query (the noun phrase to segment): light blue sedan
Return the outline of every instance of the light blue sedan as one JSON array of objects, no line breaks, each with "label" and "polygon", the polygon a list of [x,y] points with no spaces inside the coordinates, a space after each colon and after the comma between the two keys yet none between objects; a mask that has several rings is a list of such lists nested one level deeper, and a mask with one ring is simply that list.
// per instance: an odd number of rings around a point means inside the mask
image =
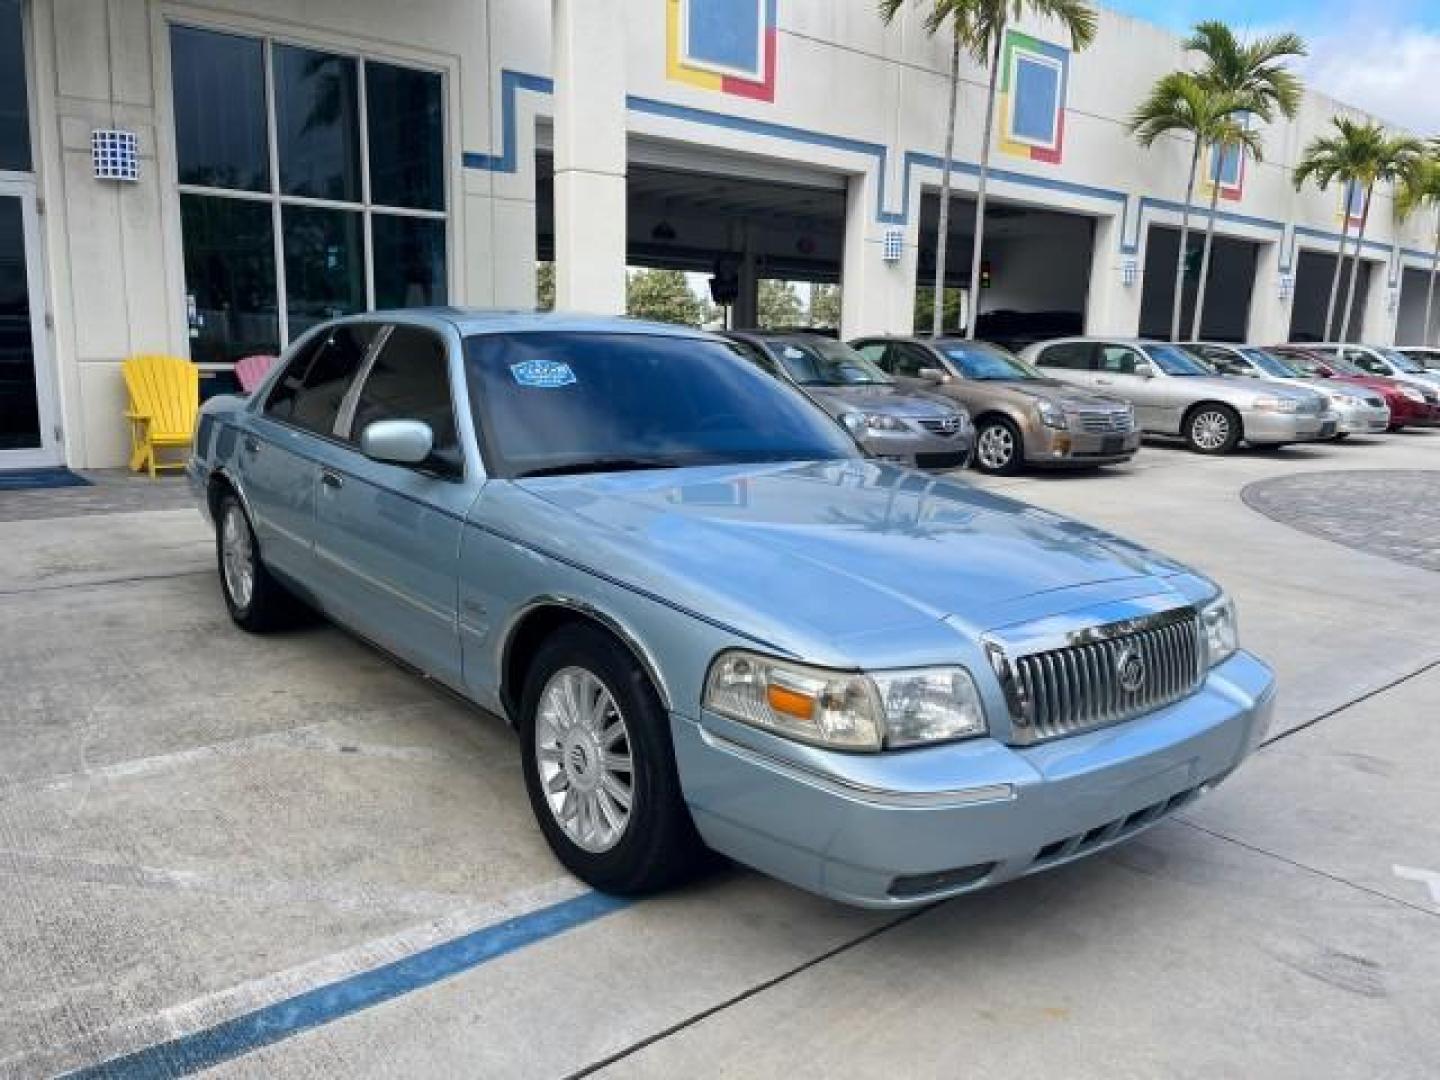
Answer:
[{"label": "light blue sedan", "polygon": [[220,581],[233,620],[251,632],[277,627],[303,607],[320,611],[516,726],[532,809],[560,862],[600,890],[650,892],[681,879],[707,847],[807,889],[867,907],[903,907],[1004,881],[1098,851],[1160,820],[1228,776],[1266,732],[1275,689],[1270,669],[1237,647],[1234,607],[1212,582],[1163,557],[1096,529],[949,480],[863,459],[843,429],[796,391],[764,375],[723,340],[697,331],[627,321],[441,309],[368,315],[323,325],[296,342],[252,398],[213,398],[202,411],[188,477],[216,529]]}]

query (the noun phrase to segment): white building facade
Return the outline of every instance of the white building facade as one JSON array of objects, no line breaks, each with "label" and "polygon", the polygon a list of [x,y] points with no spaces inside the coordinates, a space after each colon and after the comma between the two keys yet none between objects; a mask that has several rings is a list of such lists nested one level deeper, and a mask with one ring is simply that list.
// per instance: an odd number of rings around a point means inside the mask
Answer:
[{"label": "white building facade", "polygon": [[[129,457],[120,361],[137,353],[175,353],[201,364],[206,392],[228,387],[228,370],[242,355],[275,353],[313,322],[353,310],[435,303],[532,308],[539,260],[554,260],[557,305],[603,313],[624,309],[626,263],[699,270],[739,279],[736,321],[753,312],[755,280],[767,276],[840,282],[844,335],[911,330],[917,285],[929,284],[946,99],[946,46],[925,36],[915,11],[884,28],[870,0],[167,0],[0,0],[0,466],[119,466]],[[1098,334],[1160,333],[1167,327],[1189,146],[1175,139],[1144,151],[1129,136],[1125,120],[1158,76],[1186,63],[1178,37],[1141,21],[1102,11],[1096,44],[1077,55],[1055,25],[1025,24],[1009,34],[1002,63],[980,319],[1047,312]],[[1199,225],[1215,182],[1219,237],[1205,335],[1264,342],[1319,336],[1344,215],[1361,209],[1337,189],[1294,191],[1290,169],[1305,145],[1347,107],[1309,93],[1296,120],[1265,126],[1263,161],[1207,161],[1191,224]],[[1372,205],[1350,336],[1418,343],[1436,221],[1428,212],[1399,223],[1388,189]],[[964,285],[984,100],[984,72],[967,63],[957,127],[949,282]]]}]

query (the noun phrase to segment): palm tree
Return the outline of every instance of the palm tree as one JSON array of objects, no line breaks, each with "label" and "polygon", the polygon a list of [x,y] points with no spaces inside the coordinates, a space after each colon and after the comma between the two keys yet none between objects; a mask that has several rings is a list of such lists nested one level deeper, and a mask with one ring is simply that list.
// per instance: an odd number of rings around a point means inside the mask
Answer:
[{"label": "palm tree", "polygon": [[1336,116],[1332,120],[1336,133],[1317,137],[1304,150],[1293,174],[1295,189],[1300,190],[1307,180],[1313,180],[1323,192],[1336,179],[1345,184],[1345,221],[1326,319],[1325,336],[1329,338],[1349,231],[1350,195],[1355,190],[1363,191],[1364,199],[1349,277],[1339,336],[1343,342],[1348,336],[1359,266],[1374,190],[1377,184],[1396,181],[1410,169],[1415,158],[1423,152],[1423,143],[1410,136],[1390,137],[1379,123]]},{"label": "palm tree", "polygon": [[[1263,144],[1258,132],[1250,127],[1241,114],[1250,110],[1246,108],[1222,118],[1217,122],[1210,145],[1214,147],[1218,164],[1223,165],[1226,156],[1232,149],[1240,155],[1242,162],[1248,156],[1258,161],[1262,159]],[[1213,176],[1208,211],[1208,217],[1192,321],[1191,340],[1199,340],[1202,335],[1202,324],[1214,236],[1218,201],[1222,180],[1217,168],[1217,175]]]},{"label": "palm tree", "polygon": [[[1199,23],[1185,43],[1186,50],[1200,53],[1205,61],[1196,75],[1206,87],[1244,103],[1244,112],[1253,118],[1269,123],[1277,113],[1290,120],[1296,116],[1303,94],[1302,82],[1287,66],[1287,60],[1306,55],[1304,40],[1292,32],[1268,36],[1243,44],[1225,23],[1212,20]],[[1220,183],[1217,176],[1212,187],[1209,215],[1193,319],[1192,338],[1200,338]],[[1221,163],[1230,149],[1261,159],[1263,146],[1258,138],[1218,139],[1215,148]],[[1240,122],[1239,127],[1248,130],[1248,123]]]},{"label": "palm tree", "polygon": [[[1069,36],[1073,50],[1083,50],[1094,40],[1099,20],[1094,8],[1082,0],[912,0],[929,8],[923,27],[929,35],[947,27],[952,36],[949,96],[936,257],[933,329],[938,336],[942,327],[945,267],[955,120],[958,102],[960,53],[963,47],[981,66],[988,66],[988,87],[981,149],[967,318],[967,337],[974,338],[977,323],[990,151],[1000,58],[1007,27],[1027,14],[1060,22]],[[879,0],[879,14],[888,26],[907,0]]]},{"label": "palm tree", "polygon": [[1404,178],[1397,203],[1397,215],[1402,219],[1407,218],[1418,210],[1429,209],[1436,213],[1436,224],[1433,242],[1422,333],[1422,344],[1430,344],[1432,340],[1432,312],[1438,272],[1440,272],[1440,140],[1431,140],[1428,153],[1416,157]]},{"label": "palm tree", "polygon": [[1206,147],[1254,136],[1235,118],[1246,109],[1248,101],[1213,89],[1193,73],[1173,72],[1162,77],[1130,118],[1129,128],[1142,147],[1150,148],[1163,136],[1172,134],[1187,135],[1192,139],[1191,157],[1182,212],[1180,239],[1176,263],[1170,339],[1179,340],[1183,305],[1184,271],[1190,231],[1190,212],[1201,154]]},{"label": "palm tree", "polygon": [[[952,40],[948,82],[948,106],[945,136],[934,277],[934,298],[932,314],[932,333],[938,337],[943,329],[944,300],[952,168],[959,89],[959,68],[962,46],[968,35],[969,0],[927,0],[930,8],[923,23],[926,33],[932,35],[947,28]],[[880,18],[889,27],[907,0],[881,0],[879,7]]]}]

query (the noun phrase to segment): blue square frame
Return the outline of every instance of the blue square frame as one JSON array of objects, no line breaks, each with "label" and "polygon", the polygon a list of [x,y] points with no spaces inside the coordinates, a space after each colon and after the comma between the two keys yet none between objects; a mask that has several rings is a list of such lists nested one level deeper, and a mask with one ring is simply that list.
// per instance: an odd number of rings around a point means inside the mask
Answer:
[{"label": "blue square frame", "polygon": [[682,0],[684,16],[683,46],[685,62],[692,66],[754,80],[764,78],[764,35],[766,27],[766,0]]}]

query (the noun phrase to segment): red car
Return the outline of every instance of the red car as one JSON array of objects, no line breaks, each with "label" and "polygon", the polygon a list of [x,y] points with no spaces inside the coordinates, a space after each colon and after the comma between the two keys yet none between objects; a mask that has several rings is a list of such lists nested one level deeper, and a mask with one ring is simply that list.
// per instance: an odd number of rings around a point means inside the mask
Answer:
[{"label": "red car", "polygon": [[1373,375],[1336,356],[1294,345],[1267,346],[1266,350],[1291,363],[1310,377],[1327,378],[1373,390],[1382,395],[1391,411],[1390,432],[1397,432],[1408,426],[1432,427],[1440,425],[1440,394],[1386,377]]}]

